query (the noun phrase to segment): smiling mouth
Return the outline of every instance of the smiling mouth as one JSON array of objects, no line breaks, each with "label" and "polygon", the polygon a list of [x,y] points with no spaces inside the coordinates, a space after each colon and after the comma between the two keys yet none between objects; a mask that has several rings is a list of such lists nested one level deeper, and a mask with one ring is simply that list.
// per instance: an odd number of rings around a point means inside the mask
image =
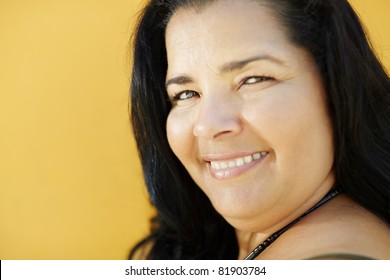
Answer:
[{"label": "smiling mouth", "polygon": [[258,152],[248,156],[236,158],[231,160],[219,161],[210,161],[211,168],[215,170],[223,170],[236,167],[240,167],[249,164],[253,161],[259,160],[260,159],[268,154],[267,152]]}]

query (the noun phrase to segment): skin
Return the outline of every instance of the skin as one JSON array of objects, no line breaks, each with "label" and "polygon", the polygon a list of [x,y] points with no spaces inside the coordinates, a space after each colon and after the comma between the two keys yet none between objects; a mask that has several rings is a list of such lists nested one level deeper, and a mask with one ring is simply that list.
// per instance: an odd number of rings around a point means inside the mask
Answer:
[{"label": "skin", "polygon": [[[167,120],[167,136],[171,148],[197,184],[207,195],[218,212],[236,229],[240,252],[239,258],[243,258],[256,246],[270,235],[302,214],[323,197],[333,186],[335,179],[333,168],[334,155],[333,131],[327,107],[326,95],[321,77],[311,56],[303,49],[291,43],[288,38],[284,27],[270,9],[253,1],[218,1],[199,11],[188,9],[179,9],[169,21],[166,33],[166,44],[168,61],[167,82],[167,91],[173,105]],[[298,225],[286,233],[267,250],[266,258],[303,258],[326,252],[323,247],[313,251],[292,250],[297,253],[286,256],[284,249],[302,238]],[[363,210],[352,201],[340,196],[316,211],[317,221],[336,214],[329,209],[348,207]],[[248,164],[217,170],[211,166],[211,162],[229,165],[229,161],[240,162],[247,156],[263,153],[263,157],[253,160]],[[309,223],[304,232],[316,231]],[[301,229],[311,219],[299,223]],[[366,214],[378,223],[376,216]],[[308,236],[306,244],[311,244]]]}]

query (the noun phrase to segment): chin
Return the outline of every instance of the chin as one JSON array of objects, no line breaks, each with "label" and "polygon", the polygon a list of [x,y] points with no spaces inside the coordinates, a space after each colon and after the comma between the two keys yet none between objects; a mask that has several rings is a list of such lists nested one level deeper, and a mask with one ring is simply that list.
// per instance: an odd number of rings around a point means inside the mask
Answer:
[{"label": "chin", "polygon": [[244,231],[257,231],[262,227],[262,223],[259,223],[259,217],[258,213],[262,211],[258,209],[254,209],[251,207],[247,207],[248,205],[244,203],[235,207],[230,203],[227,205],[214,205],[214,207],[219,214],[231,225],[235,228]]},{"label": "chin", "polygon": [[241,218],[235,217],[226,217],[222,215],[229,224],[237,230],[244,232],[253,233],[258,232],[262,232],[266,227],[260,223],[256,220],[252,220],[252,219],[248,217],[249,218],[239,217]]}]

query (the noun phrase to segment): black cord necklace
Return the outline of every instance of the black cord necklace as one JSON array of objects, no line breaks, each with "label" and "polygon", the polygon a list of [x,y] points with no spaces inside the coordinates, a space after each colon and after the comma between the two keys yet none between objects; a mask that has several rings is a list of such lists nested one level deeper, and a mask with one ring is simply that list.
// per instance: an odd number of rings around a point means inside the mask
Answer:
[{"label": "black cord necklace", "polygon": [[266,240],[255,248],[244,260],[253,260],[278,238],[281,235],[290,228],[306,216],[336,196],[340,193],[340,190],[336,189],[331,191],[315,205],[299,217],[278,231],[273,234]]}]

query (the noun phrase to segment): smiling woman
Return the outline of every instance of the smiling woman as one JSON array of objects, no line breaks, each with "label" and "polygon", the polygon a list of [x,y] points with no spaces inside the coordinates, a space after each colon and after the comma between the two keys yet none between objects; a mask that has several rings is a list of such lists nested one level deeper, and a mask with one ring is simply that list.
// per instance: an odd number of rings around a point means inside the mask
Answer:
[{"label": "smiling woman", "polygon": [[[167,26],[166,39],[168,65],[167,78],[186,73],[186,83],[172,84],[166,90],[173,103],[167,121],[167,136],[171,148],[198,186],[202,189],[218,212],[234,227],[246,232],[262,232],[271,233],[324,196],[334,184],[332,131],[327,109],[322,81],[313,61],[309,59],[305,50],[290,43],[283,29],[269,9],[254,2],[235,2],[226,5],[218,1],[199,14],[183,9],[174,14]],[[229,24],[229,15],[234,11],[236,18],[233,29]],[[253,26],[262,26],[263,32],[253,32]],[[285,205],[275,212],[275,205]],[[211,32],[212,27],[220,32]]]},{"label": "smiling woman", "polygon": [[264,0],[252,1],[190,1],[149,1],[140,22],[135,39],[134,62],[132,82],[132,121],[149,193],[158,213],[151,235],[134,247],[130,257],[140,256],[150,259],[254,259],[361,258],[390,259],[390,140],[389,129],[390,113],[389,78],[371,50],[357,16],[345,0],[273,1]]}]

